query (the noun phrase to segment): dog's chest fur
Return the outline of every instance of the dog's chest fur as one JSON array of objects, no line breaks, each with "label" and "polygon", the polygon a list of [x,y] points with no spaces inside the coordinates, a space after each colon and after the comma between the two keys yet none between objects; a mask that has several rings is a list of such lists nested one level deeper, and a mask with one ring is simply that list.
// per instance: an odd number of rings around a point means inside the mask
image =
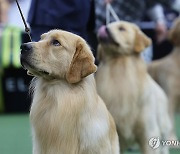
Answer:
[{"label": "dog's chest fur", "polygon": [[[78,88],[72,87],[68,87],[66,84],[62,83],[60,85],[52,84],[46,85],[40,81],[36,84],[37,90],[36,88],[30,114],[33,132],[39,147],[45,151],[39,152],[44,154],[47,153],[57,153],[57,151],[67,154],[73,153],[74,154],[80,153],[88,147],[90,148],[98,146],[98,142],[102,136],[107,136],[104,134],[108,133],[108,127],[107,117],[106,113],[100,112],[101,113],[96,112],[98,111],[100,106],[91,102],[98,96],[94,93],[85,93],[88,87],[88,92],[92,90],[93,86],[87,86],[89,85],[93,85],[93,83],[89,83],[85,86],[79,87]],[[97,116],[98,113],[101,116]]]},{"label": "dog's chest fur", "polygon": [[143,84],[145,77],[145,72],[144,63],[142,66],[142,62],[135,58],[134,59],[130,57],[131,58],[113,59],[112,61],[108,61],[104,63],[100,64],[98,71],[96,75],[97,86],[98,92],[100,95],[104,100],[107,105],[108,110],[109,109],[115,120],[117,125],[117,129],[120,128],[118,129],[122,132],[118,132],[123,135],[126,139],[126,140],[132,138],[133,134],[133,127],[136,127],[137,118],[139,114],[141,111],[141,94],[143,90]]}]

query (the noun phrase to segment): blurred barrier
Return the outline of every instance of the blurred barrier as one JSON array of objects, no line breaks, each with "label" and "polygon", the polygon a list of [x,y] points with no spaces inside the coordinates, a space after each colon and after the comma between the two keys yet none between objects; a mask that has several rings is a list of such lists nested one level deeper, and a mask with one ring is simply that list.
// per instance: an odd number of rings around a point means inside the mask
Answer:
[{"label": "blurred barrier", "polygon": [[16,27],[6,27],[3,32],[2,35],[2,46],[1,50],[2,64],[2,68],[5,69],[11,66],[12,66],[17,69],[21,67],[19,57],[20,47],[22,40],[21,36],[22,34],[20,29]]},{"label": "blurred barrier", "polygon": [[[138,22],[134,23],[137,24],[141,29],[148,30],[154,30],[156,27],[156,23],[153,21],[140,21],[142,22]],[[172,26],[172,22],[167,22],[166,24],[168,28],[171,28]]]},{"label": "blurred barrier", "polygon": [[21,68],[19,54],[20,56],[20,46],[22,42],[27,42],[27,36],[25,36],[20,29],[16,27],[6,26],[8,27],[5,27],[2,33],[0,41],[1,41],[0,52],[0,112],[25,112],[29,111],[30,103],[30,98],[28,95],[28,90],[29,84],[32,78],[31,77],[26,75],[26,71]]}]

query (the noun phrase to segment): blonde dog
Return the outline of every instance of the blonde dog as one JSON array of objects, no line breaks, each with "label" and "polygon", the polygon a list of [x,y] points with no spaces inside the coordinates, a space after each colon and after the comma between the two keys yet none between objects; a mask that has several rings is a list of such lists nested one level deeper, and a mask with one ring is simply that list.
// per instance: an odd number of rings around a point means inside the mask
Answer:
[{"label": "blonde dog", "polygon": [[[148,70],[150,74],[153,78],[165,91],[168,97],[169,101],[169,107],[170,111],[169,111],[171,119],[172,120],[174,125],[174,115],[176,111],[179,112],[180,112],[180,19],[178,18],[175,22],[172,28],[169,33],[169,38],[174,45],[174,49],[173,50],[170,54],[163,58],[159,60],[157,60],[148,65]],[[171,139],[172,139],[176,140],[177,138],[175,134],[175,129],[171,134]]]},{"label": "blonde dog", "polygon": [[133,143],[136,142],[139,144],[141,152],[144,154],[168,154],[168,147],[162,147],[154,149],[154,141],[162,142],[159,140],[167,140],[169,136],[169,132],[171,128],[170,120],[168,114],[167,103],[167,99],[163,91],[152,79],[147,72],[146,66],[140,55],[141,51],[151,44],[151,40],[134,24],[123,21],[112,23],[106,26],[101,27],[98,34],[99,44],[98,49],[100,64],[96,75],[97,91],[104,100],[116,123],[121,146],[121,150],[122,152]]},{"label": "blonde dog", "polygon": [[60,30],[53,30],[42,35],[40,42],[32,42],[21,45],[21,62],[24,68],[28,70],[28,74],[35,76],[37,77],[33,83],[34,95],[30,113],[30,117],[32,126],[33,144],[33,154],[119,154],[119,143],[117,134],[115,124],[104,103],[97,93],[93,74],[96,70],[96,66],[94,64],[94,58],[89,47],[82,38],[74,34]]}]

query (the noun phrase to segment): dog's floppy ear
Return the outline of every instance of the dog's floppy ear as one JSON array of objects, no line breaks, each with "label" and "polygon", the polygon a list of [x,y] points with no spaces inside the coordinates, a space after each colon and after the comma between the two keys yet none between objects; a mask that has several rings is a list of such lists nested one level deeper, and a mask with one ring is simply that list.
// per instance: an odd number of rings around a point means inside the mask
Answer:
[{"label": "dog's floppy ear", "polygon": [[82,78],[83,78],[91,74],[92,73],[96,72],[97,67],[96,66],[94,63],[94,58],[92,52],[91,52],[89,47],[84,40],[79,39],[77,42],[76,46],[76,50],[71,63],[70,66],[70,68],[67,74],[66,73],[66,78],[69,83],[76,83],[82,80]]},{"label": "dog's floppy ear", "polygon": [[180,46],[180,18],[176,19],[176,20],[172,28],[173,29],[170,29],[168,36],[169,39],[174,45],[179,46]]},{"label": "dog's floppy ear", "polygon": [[136,27],[135,30],[136,30],[134,47],[134,51],[139,53],[140,52],[144,50],[144,49],[150,45],[151,45],[152,42],[151,39],[146,36],[140,29]]}]

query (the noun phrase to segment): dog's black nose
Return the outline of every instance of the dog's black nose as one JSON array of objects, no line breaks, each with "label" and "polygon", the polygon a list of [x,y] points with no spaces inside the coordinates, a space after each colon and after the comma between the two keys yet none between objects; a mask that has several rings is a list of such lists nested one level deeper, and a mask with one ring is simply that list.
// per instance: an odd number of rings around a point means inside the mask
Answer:
[{"label": "dog's black nose", "polygon": [[21,51],[31,51],[32,49],[32,45],[29,43],[25,43],[23,44],[22,44],[20,48],[23,50]]}]

